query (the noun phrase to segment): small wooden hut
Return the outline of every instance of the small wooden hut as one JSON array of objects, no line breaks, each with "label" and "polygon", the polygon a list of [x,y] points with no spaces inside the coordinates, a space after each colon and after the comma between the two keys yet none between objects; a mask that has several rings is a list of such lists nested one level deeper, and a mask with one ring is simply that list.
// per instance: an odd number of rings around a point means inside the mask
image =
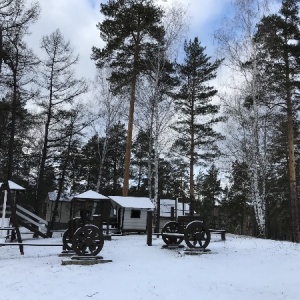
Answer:
[{"label": "small wooden hut", "polygon": [[[52,229],[66,229],[68,226],[68,221],[70,216],[71,202],[72,196],[69,194],[62,193],[60,197],[58,205],[57,214],[55,221],[54,228]],[[51,220],[55,205],[55,202],[57,198],[57,192],[49,192],[46,198],[45,205],[46,203],[46,221],[50,222]]]},{"label": "small wooden hut", "polygon": [[117,226],[120,232],[146,232],[147,218],[147,211],[150,209],[154,209],[154,206],[150,199],[146,197],[135,197],[113,196],[109,196],[112,202],[112,205],[115,211],[117,220]]}]

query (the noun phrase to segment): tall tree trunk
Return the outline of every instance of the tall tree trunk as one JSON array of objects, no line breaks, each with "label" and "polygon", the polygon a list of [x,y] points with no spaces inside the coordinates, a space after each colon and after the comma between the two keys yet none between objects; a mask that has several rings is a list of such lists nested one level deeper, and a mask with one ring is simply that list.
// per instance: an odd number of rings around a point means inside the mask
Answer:
[{"label": "tall tree trunk", "polygon": [[294,139],[293,118],[293,114],[291,96],[290,80],[289,75],[290,73],[288,56],[287,53],[285,57],[286,71],[286,96],[287,112],[288,146],[288,161],[289,171],[290,192],[292,215],[292,226],[293,236],[294,242],[300,243],[300,231],[299,224],[298,205],[297,193],[296,182],[295,160],[294,151]]},{"label": "tall tree trunk", "polygon": [[[152,180],[153,173],[152,166],[153,160],[152,156],[153,142],[153,137],[154,117],[154,98],[153,101],[153,105],[151,105],[151,115],[150,119],[149,138],[149,142],[148,161],[148,195],[150,200],[153,201],[154,206],[157,207],[156,204],[153,193],[153,189],[152,185],[153,179]],[[155,213],[154,215],[154,221],[155,219]]]},{"label": "tall tree trunk", "polygon": [[2,28],[0,25],[0,75],[2,70],[3,56],[4,56],[3,53],[3,37]]},{"label": "tall tree trunk", "polygon": [[17,77],[16,72],[18,63],[17,62],[16,67],[13,71],[13,87],[12,104],[11,125],[10,136],[8,154],[7,178],[7,180],[11,180],[12,178],[13,169],[14,153],[15,130],[16,122],[17,99],[17,95],[18,91],[17,86]]},{"label": "tall tree trunk", "polygon": [[54,211],[53,209],[51,220],[49,226],[48,224],[47,233],[48,236],[52,236],[52,231],[54,227],[55,222],[57,213],[58,211],[59,202],[63,189],[65,178],[67,168],[69,160],[70,155],[70,151],[71,143],[73,135],[71,134],[68,139],[68,144],[67,151],[64,163],[63,165],[61,179],[60,179],[58,191],[57,196],[55,202]]},{"label": "tall tree trunk", "polygon": [[[128,127],[126,143],[125,161],[124,164],[124,175],[123,188],[122,195],[124,196],[128,196],[129,185],[130,165],[131,149],[133,128],[134,116],[135,95],[137,76],[137,67],[139,52],[139,46],[137,43],[135,47],[134,60],[134,65],[133,72],[130,85],[130,105],[129,112]],[[139,40],[139,35],[137,38],[138,42]]]},{"label": "tall tree trunk", "polygon": [[52,67],[51,71],[50,82],[49,87],[50,85],[49,104],[48,109],[47,118],[45,126],[44,138],[42,151],[42,155],[39,168],[39,172],[37,182],[37,187],[35,203],[35,213],[38,215],[42,215],[42,204],[43,202],[41,198],[43,189],[44,187],[44,179],[45,167],[47,158],[48,150],[48,145],[49,129],[52,116],[52,109],[53,87],[53,79],[54,67],[52,62]]},{"label": "tall tree trunk", "polygon": [[[252,152],[252,161],[250,167],[251,191],[252,195],[252,199],[254,207],[255,215],[259,230],[259,234],[261,237],[265,237],[265,195],[260,191],[259,186],[259,179],[260,159],[259,132],[258,123],[259,119],[258,108],[257,99],[258,101],[257,84],[257,68],[256,47],[253,41],[252,44],[253,58],[252,67],[252,80],[251,84],[253,104],[253,116],[254,114],[252,129],[252,137],[253,141]],[[251,35],[249,30],[249,40]]]},{"label": "tall tree trunk", "polygon": [[[194,171],[195,157],[194,158],[195,145],[195,104],[194,106],[195,100],[195,80],[193,80],[192,87],[192,96],[191,94],[192,102],[192,106],[190,130],[190,143],[191,141],[190,150],[190,187],[189,191],[190,195],[190,215],[192,216],[194,215],[195,207],[194,183]],[[196,74],[194,74],[195,78]]]},{"label": "tall tree trunk", "polygon": [[103,147],[101,155],[99,152],[100,158],[100,160],[98,168],[98,174],[96,188],[96,192],[100,193],[100,187],[102,178],[103,168],[106,157],[108,145],[108,140],[107,136],[108,130],[106,130],[106,138],[105,136]]},{"label": "tall tree trunk", "polygon": [[[154,106],[154,115],[155,123],[154,144],[154,176],[155,174],[154,183],[154,199],[156,210],[159,210],[158,204],[159,198],[159,190],[158,186],[159,174],[159,148],[158,150],[159,144],[159,140],[158,142],[159,136],[159,124],[158,103],[158,97],[159,93],[157,92],[155,93]],[[159,89],[158,82],[158,75],[157,77],[157,83],[156,88]],[[159,218],[159,216],[156,217]]]},{"label": "tall tree trunk", "polygon": [[191,141],[190,166],[190,214],[191,216],[194,215],[195,206],[194,187],[194,127],[192,124],[191,133]]}]

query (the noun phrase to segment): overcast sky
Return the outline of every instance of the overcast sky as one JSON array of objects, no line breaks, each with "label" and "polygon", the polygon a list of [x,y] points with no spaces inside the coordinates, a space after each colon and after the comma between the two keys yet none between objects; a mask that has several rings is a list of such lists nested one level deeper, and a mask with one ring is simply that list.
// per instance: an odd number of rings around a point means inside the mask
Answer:
[{"label": "overcast sky", "polygon": [[[99,36],[99,31],[96,27],[97,23],[102,21],[102,17],[100,13],[100,3],[107,2],[103,0],[39,0],[41,7],[41,14],[39,20],[29,29],[32,33],[28,40],[29,46],[39,53],[39,44],[43,35],[48,35],[58,28],[60,29],[66,40],[69,40],[73,49],[75,54],[79,54],[80,60],[78,67],[78,75],[87,77],[94,78],[95,72],[94,62],[90,58],[92,46],[102,47],[103,45]],[[207,46],[207,50],[211,53],[213,46],[213,42],[212,35],[216,27],[220,26],[220,20],[229,12],[231,0],[157,0],[164,5],[178,2],[188,6],[189,14],[189,30],[187,38],[193,38],[197,35],[203,46]]]}]

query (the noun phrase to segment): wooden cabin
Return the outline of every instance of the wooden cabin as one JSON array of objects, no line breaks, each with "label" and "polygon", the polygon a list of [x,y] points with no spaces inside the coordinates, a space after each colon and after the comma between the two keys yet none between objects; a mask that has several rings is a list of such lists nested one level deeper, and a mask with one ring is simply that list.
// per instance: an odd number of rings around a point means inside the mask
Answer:
[{"label": "wooden cabin", "polygon": [[[71,200],[74,197],[69,194],[61,194],[59,201],[56,219],[54,224],[54,228],[52,229],[67,229],[68,225],[68,221],[70,216]],[[57,193],[55,192],[49,192],[47,196],[45,201],[46,217],[46,221],[50,223],[52,216],[54,210],[56,198],[57,198]]]},{"label": "wooden cabin", "polygon": [[146,232],[147,216],[147,212],[149,209],[152,210],[154,209],[154,205],[149,198],[145,197],[134,197],[112,196],[108,196],[111,200],[115,212],[117,223],[117,227],[119,231],[123,233],[126,232]]}]

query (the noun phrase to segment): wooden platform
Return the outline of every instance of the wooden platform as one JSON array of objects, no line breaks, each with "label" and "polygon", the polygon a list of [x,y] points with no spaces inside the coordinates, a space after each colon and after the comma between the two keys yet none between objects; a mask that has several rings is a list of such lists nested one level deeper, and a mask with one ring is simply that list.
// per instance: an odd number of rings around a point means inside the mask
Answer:
[{"label": "wooden platform", "polygon": [[174,244],[168,245],[166,244],[161,247],[164,249],[173,249],[184,248],[186,247],[182,244]]},{"label": "wooden platform", "polygon": [[1,231],[4,230],[15,230],[15,227],[1,227],[0,229]]},{"label": "wooden platform", "polygon": [[207,254],[211,253],[211,250],[206,248],[207,249],[197,248],[188,248],[190,249],[185,249],[183,252],[188,255],[198,255]]},{"label": "wooden platform", "polygon": [[226,230],[213,229],[209,229],[210,233],[220,234],[221,235],[221,239],[223,240],[227,239],[225,238],[226,232]]},{"label": "wooden platform", "polygon": [[112,262],[112,260],[103,259],[103,257],[101,256],[72,256],[70,259],[62,260],[62,265],[92,265],[106,263]]},{"label": "wooden platform", "polygon": [[58,246],[63,247],[63,244],[53,244],[37,243],[31,243],[26,242],[22,243],[0,243],[0,246],[21,246],[19,245],[28,246]]}]

